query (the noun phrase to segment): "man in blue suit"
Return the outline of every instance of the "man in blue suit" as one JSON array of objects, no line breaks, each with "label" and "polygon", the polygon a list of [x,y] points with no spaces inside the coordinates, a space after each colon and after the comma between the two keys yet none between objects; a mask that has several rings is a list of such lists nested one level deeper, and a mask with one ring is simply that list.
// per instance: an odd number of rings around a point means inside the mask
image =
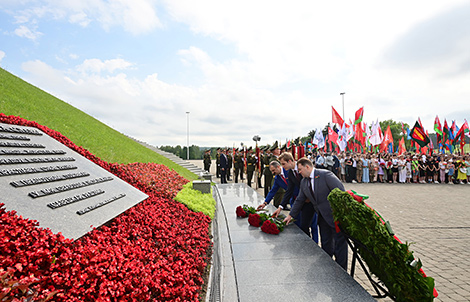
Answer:
[{"label": "man in blue suit", "polygon": [[260,210],[264,208],[272,200],[279,189],[282,188],[287,191],[288,185],[287,170],[283,169],[280,164],[277,160],[272,160],[269,165],[269,169],[274,176],[275,174],[274,183],[271,189],[267,195],[265,199],[264,203],[259,206],[258,206],[257,210]]},{"label": "man in blue suit", "polygon": [[327,198],[329,194],[334,188],[338,188],[344,191],[344,187],[340,180],[330,171],[322,169],[315,169],[312,162],[306,158],[300,158],[297,163],[298,169],[300,173],[304,177],[301,182],[299,195],[296,199],[289,214],[284,220],[287,224],[291,221],[292,217],[296,217],[301,211],[306,213],[310,212],[312,218],[315,211],[318,215],[318,225],[320,230],[321,244],[322,249],[330,256],[334,255],[337,263],[346,270],[347,268],[347,261],[348,249],[346,240],[342,232],[337,232],[334,221],[330,204]]},{"label": "man in blue suit", "polygon": [[[287,205],[290,203],[291,207],[299,194],[300,188],[300,184],[303,177],[299,172],[295,161],[291,153],[285,152],[280,155],[279,159],[282,167],[288,171],[288,188],[285,193],[282,201],[279,207],[273,214],[276,218],[281,211],[281,209],[287,209]],[[317,215],[315,212],[312,219],[311,213],[307,211],[305,213],[301,211],[299,215],[295,217],[295,223],[310,237],[317,243],[318,243]],[[307,216],[302,219],[303,213]]]},{"label": "man in blue suit", "polygon": [[227,183],[226,176],[228,160],[226,155],[225,154],[226,150],[224,148],[223,152],[218,151],[220,155],[220,160],[219,164],[220,168],[221,184]]}]

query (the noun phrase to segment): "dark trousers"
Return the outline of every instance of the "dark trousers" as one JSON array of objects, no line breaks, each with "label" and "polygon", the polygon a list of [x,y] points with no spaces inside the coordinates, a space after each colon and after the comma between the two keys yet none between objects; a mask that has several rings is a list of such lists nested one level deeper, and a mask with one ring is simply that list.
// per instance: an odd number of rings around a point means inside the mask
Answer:
[{"label": "dark trousers", "polygon": [[318,230],[317,226],[318,220],[318,216],[314,209],[314,208],[311,202],[307,203],[305,203],[300,213],[300,229],[310,237],[317,243],[318,243]]},{"label": "dark trousers", "polygon": [[264,196],[266,197],[271,189],[272,185],[273,178],[272,174],[268,175],[265,174],[264,177]]},{"label": "dark trousers", "polygon": [[346,239],[341,231],[337,233],[335,228],[330,226],[324,219],[320,213],[318,216],[318,225],[320,230],[321,244],[322,249],[329,255],[332,257],[335,256],[335,260],[343,269],[347,270],[348,247],[347,244]]},{"label": "dark trousers", "polygon": [[251,186],[251,184],[253,176],[254,171],[247,171],[247,182],[248,186],[252,187]]},{"label": "dark trousers", "polygon": [[235,183],[238,183],[238,174],[240,174],[240,169],[236,168],[233,169],[233,174],[235,178]]},{"label": "dark trousers", "polygon": [[227,183],[226,176],[226,169],[222,169],[221,167],[220,172],[221,184]]}]

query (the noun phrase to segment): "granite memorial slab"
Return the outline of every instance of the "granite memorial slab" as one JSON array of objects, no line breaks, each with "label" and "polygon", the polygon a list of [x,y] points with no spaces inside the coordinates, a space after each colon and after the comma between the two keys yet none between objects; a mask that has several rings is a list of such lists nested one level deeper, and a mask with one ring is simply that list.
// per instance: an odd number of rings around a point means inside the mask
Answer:
[{"label": "granite memorial slab", "polygon": [[48,228],[56,233],[61,232],[66,238],[77,239],[96,227],[100,226],[147,198],[147,195],[43,132],[36,128],[6,124],[0,123],[0,188],[2,192],[0,202],[5,204],[6,210],[13,210],[25,218],[37,220],[40,227]]}]

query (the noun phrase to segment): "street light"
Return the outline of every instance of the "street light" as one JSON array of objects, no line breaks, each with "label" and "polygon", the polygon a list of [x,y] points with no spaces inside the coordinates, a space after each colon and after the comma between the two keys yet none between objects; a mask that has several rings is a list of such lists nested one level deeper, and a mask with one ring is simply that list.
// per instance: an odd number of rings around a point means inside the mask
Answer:
[{"label": "street light", "polygon": [[343,119],[346,120],[345,118],[344,107],[344,96],[345,92],[343,92],[339,94],[342,96],[342,108],[343,110],[342,109],[343,113]]},{"label": "street light", "polygon": [[187,160],[189,160],[189,116],[190,112],[186,112],[187,116]]}]

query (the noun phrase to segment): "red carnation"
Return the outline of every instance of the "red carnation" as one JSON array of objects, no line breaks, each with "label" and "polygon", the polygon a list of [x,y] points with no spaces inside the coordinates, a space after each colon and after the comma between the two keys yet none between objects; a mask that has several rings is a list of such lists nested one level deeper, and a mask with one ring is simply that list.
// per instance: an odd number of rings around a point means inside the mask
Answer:
[{"label": "red carnation", "polygon": [[271,234],[272,234],[276,235],[280,233],[280,231],[275,223],[270,222],[272,221],[266,220],[261,227],[261,230],[266,233]]},{"label": "red carnation", "polygon": [[243,206],[238,206],[236,209],[236,213],[237,217],[239,217],[243,218],[247,217],[247,215],[243,208],[241,207]]},{"label": "red carnation", "polygon": [[249,214],[248,221],[250,225],[256,227],[260,227],[262,221],[261,220],[260,216],[257,214]]}]

